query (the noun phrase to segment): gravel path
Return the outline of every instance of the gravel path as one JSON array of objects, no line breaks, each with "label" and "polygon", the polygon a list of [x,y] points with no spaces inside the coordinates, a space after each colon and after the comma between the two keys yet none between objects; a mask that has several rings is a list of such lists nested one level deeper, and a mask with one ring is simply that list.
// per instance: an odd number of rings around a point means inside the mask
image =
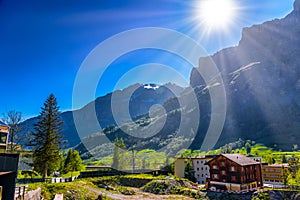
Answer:
[{"label": "gravel path", "polygon": [[157,195],[150,193],[143,192],[141,191],[137,188],[129,188],[132,189],[137,193],[134,195],[126,195],[114,193],[110,192],[111,191],[101,190],[102,191],[95,189],[91,188],[87,188],[87,189],[100,195],[105,195],[110,198],[116,200],[151,200],[156,199],[158,200],[163,199],[168,200],[166,199],[181,200],[191,200],[193,199],[188,197],[177,195]]}]

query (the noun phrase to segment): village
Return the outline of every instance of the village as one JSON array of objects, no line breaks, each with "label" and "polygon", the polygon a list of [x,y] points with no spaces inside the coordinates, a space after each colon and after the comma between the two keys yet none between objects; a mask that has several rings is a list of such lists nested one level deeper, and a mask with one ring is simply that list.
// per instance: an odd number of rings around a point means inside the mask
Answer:
[{"label": "village", "polygon": [[[239,194],[244,194],[258,192],[264,189],[283,189],[287,187],[287,177],[290,167],[288,163],[281,163],[271,164],[265,163],[261,157],[248,157],[244,155],[235,153],[236,154],[226,154],[190,157],[179,157],[174,160],[174,177],[181,178],[187,178],[193,181],[194,189],[216,193]],[[2,123],[0,125],[0,152],[0,200],[9,200],[22,198],[27,199],[35,199],[27,197],[25,190],[22,197],[18,192],[20,184],[16,188],[16,184],[18,169],[19,153],[7,153],[8,143],[9,126]],[[36,180],[39,181],[46,181],[54,183],[74,181],[76,179],[110,176],[115,175],[138,174],[145,173],[142,171],[134,171],[122,172],[114,169],[110,166],[95,166],[87,165],[80,175],[69,179],[53,178]],[[165,170],[159,169],[160,170],[146,171],[146,173],[156,175],[170,175]],[[191,168],[187,170],[188,162]],[[37,195],[42,195],[40,190]],[[192,174],[192,179],[188,176]]]}]

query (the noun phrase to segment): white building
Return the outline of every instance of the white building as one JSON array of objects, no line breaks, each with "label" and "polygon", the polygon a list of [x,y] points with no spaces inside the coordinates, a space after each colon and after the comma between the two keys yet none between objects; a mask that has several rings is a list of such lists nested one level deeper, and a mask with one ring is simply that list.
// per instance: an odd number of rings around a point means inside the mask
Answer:
[{"label": "white building", "polygon": [[194,176],[199,184],[205,184],[206,182],[206,178],[209,178],[210,176],[209,170],[209,166],[204,164],[213,158],[211,157],[193,157],[191,158],[177,158],[174,164],[174,175],[181,178],[184,178],[185,167],[185,163],[189,160],[191,160],[193,166],[194,172]]}]

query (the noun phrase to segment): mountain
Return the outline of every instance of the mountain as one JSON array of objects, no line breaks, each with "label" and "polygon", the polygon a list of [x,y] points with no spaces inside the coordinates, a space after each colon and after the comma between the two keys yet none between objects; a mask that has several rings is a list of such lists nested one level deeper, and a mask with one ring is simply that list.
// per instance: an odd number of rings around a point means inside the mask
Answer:
[{"label": "mountain", "polygon": [[[296,0],[294,4],[294,10],[283,19],[275,19],[262,24],[243,29],[241,40],[237,46],[221,50],[208,58],[200,58],[200,63],[203,63],[205,59],[212,59],[220,71],[224,81],[225,85],[227,100],[227,112],[225,125],[218,143],[219,146],[238,139],[239,138],[252,140],[263,143],[269,146],[284,149],[291,149],[294,143],[300,145],[300,36],[300,0]],[[193,69],[190,78],[190,83],[194,88],[198,87],[204,83],[197,69]],[[198,134],[203,134],[200,130]],[[194,143],[194,147],[198,144]]]},{"label": "mountain", "polygon": [[[102,128],[117,125],[114,119],[111,108],[111,99],[114,95],[114,105],[116,109],[120,108],[124,106],[124,102],[128,96],[130,96],[129,103],[129,111],[131,118],[136,120],[140,118],[148,115],[149,110],[153,105],[158,104],[162,104],[168,99],[175,96],[179,95],[184,89],[174,84],[168,83],[160,86],[153,84],[135,84],[128,87],[122,90],[118,90],[101,97],[99,97],[82,108],[78,110],[73,111],[69,111],[61,113],[61,118],[64,123],[62,133],[68,145],[68,147],[72,147],[80,143],[80,139],[77,132],[74,122],[73,117],[73,112],[78,112],[81,114],[82,120],[86,122],[85,127],[85,134],[88,135],[98,132],[101,130],[96,129],[89,125],[90,118],[89,111],[95,108],[98,121]],[[23,122],[23,126],[28,127],[29,132],[34,130],[34,125],[37,121],[37,117],[33,117]]]},{"label": "mountain", "polygon": [[[296,0],[294,4],[294,10],[283,19],[277,19],[243,29],[241,40],[237,46],[224,49],[211,56],[200,58],[199,63],[205,65],[206,61],[212,59],[219,70],[223,80],[226,93],[226,115],[224,127],[215,147],[219,147],[239,139],[256,141],[271,147],[284,150],[291,150],[294,144],[300,145],[300,23],[300,0]],[[127,147],[137,149],[144,147],[154,149],[169,148],[166,152],[174,152],[182,146],[186,148],[199,149],[210,126],[212,116],[219,113],[211,113],[211,94],[206,90],[210,87],[219,87],[218,83],[206,84],[196,68],[191,71],[190,81],[191,87],[183,89],[170,83],[167,87],[148,84],[144,85],[134,85],[122,90],[98,98],[81,109],[73,112],[78,112],[80,117],[86,124],[84,125],[86,136],[76,148],[85,156],[89,157],[83,144],[88,146],[90,152],[95,153],[100,157],[110,154],[111,144],[103,142],[108,137],[112,142],[116,137],[123,138]],[[64,134],[70,145],[74,146],[80,142],[74,125],[72,112],[65,112],[61,115],[64,122]],[[113,95],[115,98],[115,108],[121,108],[125,101],[130,95],[129,106],[129,112],[134,122],[122,121],[117,125],[112,114],[110,101]],[[165,119],[164,125],[157,134],[145,139],[126,134],[126,130],[136,130],[142,127],[159,127]],[[98,120],[103,129],[99,130],[89,124],[90,118],[87,112],[95,107]],[[161,104],[166,113],[160,114],[161,109],[153,109],[154,114],[150,116],[148,112],[154,104]],[[195,118],[201,123],[197,130],[190,126]],[[182,123],[184,127],[185,133],[180,133],[179,128]],[[201,111],[199,120],[194,117],[199,110]],[[28,120],[29,124],[33,124],[35,118]],[[184,102],[185,107],[181,107],[179,102]],[[201,66],[207,69],[211,66]],[[195,100],[199,103],[195,107]],[[196,94],[196,99],[191,94]]]},{"label": "mountain", "polygon": [[[283,150],[291,150],[294,144],[300,145],[300,37],[300,0],[296,0],[294,4],[294,10],[283,19],[275,19],[262,24],[243,29],[241,40],[237,46],[224,49],[211,56],[200,58],[199,63],[203,65],[210,59],[215,63],[223,79],[226,93],[226,113],[225,124],[215,148],[240,139],[254,141]],[[184,98],[193,92],[196,94],[200,111],[200,125],[193,141],[189,148],[194,149],[199,149],[205,138],[206,133],[210,125],[211,118],[215,113],[211,113],[211,100],[207,88],[220,86],[213,82],[207,85],[196,67],[191,72],[190,83],[192,88],[188,88],[177,98],[170,98],[163,105],[166,111],[167,120],[163,128],[155,136],[139,141],[125,133],[121,127],[112,127],[83,140],[89,147],[89,151],[100,157],[109,153],[103,153],[106,144],[100,144],[96,141],[101,141],[101,137],[109,137],[112,142],[115,137],[123,137],[127,147],[139,148],[138,143],[147,148],[160,149],[168,144],[175,143],[167,148],[167,153],[180,148],[178,144],[188,144],[191,137],[187,134],[192,134],[193,130],[182,136],[176,135],[182,118],[184,123],[189,124],[191,118],[181,115],[182,110],[189,110],[194,113],[197,107],[181,108],[178,104],[178,100],[183,97],[188,105],[192,105],[193,98]],[[141,118],[135,123],[125,124],[134,130],[139,126],[148,125],[151,120]],[[152,126],[157,126],[160,119],[151,121]],[[84,149],[82,144],[77,147],[84,154]],[[200,67],[210,69],[210,65]]]}]

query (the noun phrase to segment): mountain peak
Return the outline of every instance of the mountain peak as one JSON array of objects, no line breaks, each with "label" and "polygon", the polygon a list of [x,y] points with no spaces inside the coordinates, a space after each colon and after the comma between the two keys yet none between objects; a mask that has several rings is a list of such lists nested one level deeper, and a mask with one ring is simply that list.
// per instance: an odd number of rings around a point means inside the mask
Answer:
[{"label": "mountain peak", "polygon": [[147,89],[151,89],[155,90],[159,88],[161,86],[151,83],[149,84],[144,84],[144,88]]},{"label": "mountain peak", "polygon": [[294,11],[299,12],[300,12],[300,0],[295,0],[294,5],[293,3]]}]

